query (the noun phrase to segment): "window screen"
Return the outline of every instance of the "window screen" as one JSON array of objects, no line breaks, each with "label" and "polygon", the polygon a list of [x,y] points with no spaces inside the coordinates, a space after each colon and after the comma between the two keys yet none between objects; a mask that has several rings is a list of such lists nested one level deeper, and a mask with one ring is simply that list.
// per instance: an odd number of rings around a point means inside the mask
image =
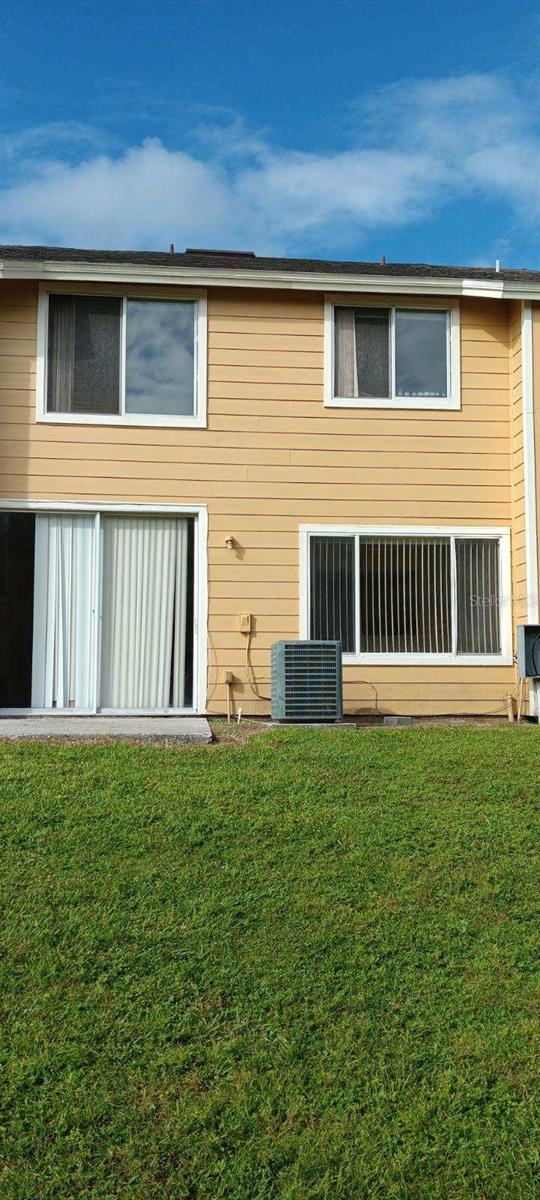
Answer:
[{"label": "window screen", "polygon": [[355,645],[354,620],[354,537],[312,537],[311,542],[310,584],[311,604],[311,638],[315,640],[340,640],[344,652],[354,652]]},{"label": "window screen", "polygon": [[49,301],[48,376],[47,408],[49,412],[98,414],[117,414],[120,410],[120,326],[121,300],[112,298],[50,295]]},{"label": "window screen", "polygon": [[385,398],[389,396],[389,310],[373,308],[358,308],[336,307],[335,314],[335,394],[344,397]]},{"label": "window screen", "polygon": [[383,398],[389,396],[389,311],[382,309],[356,309],[355,314],[356,352],[358,376],[358,393],[359,397]]}]

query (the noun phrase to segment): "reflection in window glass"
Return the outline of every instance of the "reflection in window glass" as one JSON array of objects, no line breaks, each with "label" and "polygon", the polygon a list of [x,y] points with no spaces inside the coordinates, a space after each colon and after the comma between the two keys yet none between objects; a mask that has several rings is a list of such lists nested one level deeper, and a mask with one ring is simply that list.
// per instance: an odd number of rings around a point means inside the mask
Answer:
[{"label": "reflection in window glass", "polygon": [[447,397],[447,312],[430,312],[410,310],[395,310],[395,364],[396,396],[401,397]]},{"label": "reflection in window glass", "polygon": [[127,413],[187,416],[194,414],[194,374],[195,302],[151,301],[127,300],[125,405]]}]

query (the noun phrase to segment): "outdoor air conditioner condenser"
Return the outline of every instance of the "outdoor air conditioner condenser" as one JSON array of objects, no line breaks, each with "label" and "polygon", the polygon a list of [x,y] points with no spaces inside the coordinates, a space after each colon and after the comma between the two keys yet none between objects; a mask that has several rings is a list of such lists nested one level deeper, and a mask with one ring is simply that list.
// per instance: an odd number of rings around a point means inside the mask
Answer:
[{"label": "outdoor air conditioner condenser", "polygon": [[298,722],[334,722],[341,719],[343,714],[342,689],[342,660],[341,643],[337,641],[279,641],[272,646],[272,716],[274,720]]}]

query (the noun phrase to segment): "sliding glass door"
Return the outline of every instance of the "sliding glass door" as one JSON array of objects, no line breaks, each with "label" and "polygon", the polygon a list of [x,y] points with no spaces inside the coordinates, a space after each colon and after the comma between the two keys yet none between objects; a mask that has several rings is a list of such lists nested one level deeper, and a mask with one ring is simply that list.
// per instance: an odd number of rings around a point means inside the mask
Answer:
[{"label": "sliding glass door", "polygon": [[5,630],[0,661],[0,706],[51,711],[165,713],[194,707],[194,518],[178,516],[130,516],[111,514],[8,514],[0,517],[0,606]]},{"label": "sliding glass door", "polygon": [[159,710],[185,707],[186,645],[188,565],[188,521],[184,519],[109,516],[103,519],[101,702],[103,709],[138,709]]}]

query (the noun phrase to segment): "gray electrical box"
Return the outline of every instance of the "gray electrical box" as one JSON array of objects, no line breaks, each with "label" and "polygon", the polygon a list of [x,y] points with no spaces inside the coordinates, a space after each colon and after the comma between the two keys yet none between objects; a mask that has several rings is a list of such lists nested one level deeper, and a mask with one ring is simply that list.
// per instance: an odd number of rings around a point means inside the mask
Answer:
[{"label": "gray electrical box", "polygon": [[534,624],[518,625],[518,672],[521,678],[540,678],[540,625]]},{"label": "gray electrical box", "polygon": [[275,721],[332,722],[341,719],[343,714],[342,693],[342,662],[341,643],[337,641],[279,641],[272,646],[272,716]]}]

